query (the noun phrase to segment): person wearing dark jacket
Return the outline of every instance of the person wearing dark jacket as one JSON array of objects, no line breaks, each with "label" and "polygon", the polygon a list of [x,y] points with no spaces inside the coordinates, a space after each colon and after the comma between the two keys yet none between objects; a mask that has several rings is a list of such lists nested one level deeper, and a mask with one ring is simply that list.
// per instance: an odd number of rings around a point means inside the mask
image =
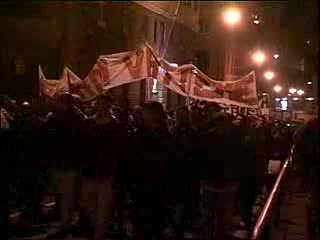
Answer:
[{"label": "person wearing dark jacket", "polygon": [[314,217],[308,216],[310,233],[310,237],[313,239],[319,239],[320,237],[320,179],[320,172],[319,149],[319,136],[318,119],[311,119],[300,127],[297,130],[294,137],[295,150],[294,152],[293,165],[297,170],[297,178],[300,183],[302,188],[302,192],[307,192],[310,196],[310,203],[309,208]]},{"label": "person wearing dark jacket", "polygon": [[122,129],[121,124],[116,121],[112,116],[110,110],[110,99],[106,96],[100,96],[97,100],[96,106],[97,110],[96,114],[92,119],[92,124],[91,128],[92,134],[92,149],[95,154],[93,158],[93,166],[91,174],[95,181],[97,186],[97,192],[94,223],[94,240],[101,240],[105,239],[106,235],[110,234],[113,214],[114,212],[116,197],[115,187],[119,177],[119,165],[122,158],[121,150],[125,142],[126,137],[121,130]]},{"label": "person wearing dark jacket", "polygon": [[78,109],[74,105],[74,100],[71,94],[66,92],[58,95],[56,101],[56,109],[52,116],[48,120],[46,125],[52,134],[51,143],[53,148],[51,150],[51,166],[55,171],[55,181],[57,185],[58,201],[60,204],[60,208],[61,228],[55,233],[48,236],[48,239],[61,239],[66,237],[72,231],[72,219],[78,197],[76,197],[77,192],[77,188],[80,184],[79,179],[81,166],[79,162],[81,155],[82,144],[80,131],[83,126],[84,117]]},{"label": "person wearing dark jacket", "polygon": [[170,205],[168,193],[170,193],[171,188],[169,187],[170,181],[173,177],[170,173],[169,166],[173,153],[171,139],[166,122],[166,116],[163,108],[161,104],[157,102],[149,102],[144,105],[142,111],[143,127],[137,137],[136,152],[137,164],[138,164],[136,176],[138,176],[137,183],[137,199],[138,217],[137,221],[138,227],[138,232],[143,232],[144,239],[152,239],[152,237],[160,238],[160,237],[165,226],[165,215],[166,210],[165,206]]}]

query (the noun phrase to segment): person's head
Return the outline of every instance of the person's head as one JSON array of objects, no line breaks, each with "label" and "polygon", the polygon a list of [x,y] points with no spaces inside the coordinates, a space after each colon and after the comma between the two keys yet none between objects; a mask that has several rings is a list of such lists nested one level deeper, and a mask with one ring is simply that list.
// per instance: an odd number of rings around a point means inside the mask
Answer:
[{"label": "person's head", "polygon": [[104,95],[101,95],[97,97],[96,102],[94,106],[95,106],[96,112],[99,115],[104,115],[109,113],[111,107],[110,98],[108,96]]},{"label": "person's head", "polygon": [[166,122],[166,117],[165,112],[161,103],[153,101],[145,104],[144,104],[142,112],[143,123],[146,128],[149,129],[158,129],[164,127],[164,126]]},{"label": "person's head", "polygon": [[201,110],[200,108],[196,106],[192,106],[190,109],[190,123],[194,126],[198,126],[202,121],[201,114]]},{"label": "person's head", "polygon": [[260,128],[264,126],[264,119],[259,117],[258,117],[255,122],[255,126],[256,128]]},{"label": "person's head", "polygon": [[247,118],[247,126],[250,128],[256,128],[256,120],[258,119],[252,116],[251,116]]},{"label": "person's head", "polygon": [[132,113],[133,119],[136,124],[141,125],[143,121],[143,115],[142,117],[143,108],[140,106],[135,106]]},{"label": "person's head", "polygon": [[31,114],[32,108],[31,109],[31,105],[28,101],[24,101],[21,105],[20,109],[20,113],[25,116]]},{"label": "person's head", "polygon": [[241,115],[236,115],[233,120],[233,122],[232,120],[233,125],[237,126],[241,126],[242,123],[244,119],[243,118]]},{"label": "person's head", "polygon": [[111,109],[111,111],[114,118],[115,116],[115,119],[121,123],[125,123],[126,121],[126,117],[125,113],[120,107],[114,106]]},{"label": "person's head", "polygon": [[74,105],[74,99],[72,95],[68,92],[64,92],[59,94],[56,96],[56,108],[58,112],[66,112],[70,110]]},{"label": "person's head", "polygon": [[276,120],[275,122],[274,120],[274,128],[278,129],[278,127],[279,129],[281,125],[280,121]]},{"label": "person's head", "polygon": [[176,126],[179,127],[189,127],[190,122],[189,119],[189,112],[188,108],[184,106],[185,107],[181,107],[176,110]]}]

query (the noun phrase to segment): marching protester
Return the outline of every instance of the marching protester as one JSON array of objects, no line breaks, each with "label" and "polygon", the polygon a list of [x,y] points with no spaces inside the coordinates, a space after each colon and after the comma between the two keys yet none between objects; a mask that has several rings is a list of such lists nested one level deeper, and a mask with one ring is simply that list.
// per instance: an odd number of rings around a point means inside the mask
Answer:
[{"label": "marching protester", "polygon": [[[82,113],[73,96],[66,91],[56,96],[53,109],[46,117],[31,105],[24,103],[20,108],[16,117],[16,128],[20,133],[11,140],[18,143],[15,157],[17,164],[34,168],[33,176],[40,176],[55,188],[56,197],[56,208],[59,209],[61,225],[56,231],[48,235],[47,239],[65,239],[70,233],[74,237],[86,237],[96,240],[112,237],[115,232],[132,239],[182,239],[190,237],[202,237],[206,239],[222,239],[231,228],[236,208],[239,208],[243,227],[249,231],[252,226],[252,210],[255,200],[265,181],[267,161],[275,154],[282,160],[288,151],[291,139],[290,135],[283,125],[276,125],[271,129],[263,119],[225,113],[217,106],[210,104],[194,105],[190,107],[182,106],[168,116],[159,102],[148,102],[141,107],[137,106],[130,113],[114,105],[110,97],[106,95],[98,96],[91,108],[89,117]],[[19,189],[20,199],[26,206],[24,215],[27,222],[37,222],[40,218],[40,202],[45,190],[43,185],[35,185],[34,182],[41,182],[41,179],[30,178],[26,182],[29,192]],[[16,172],[16,176],[25,179],[23,172]],[[270,143],[273,138],[282,148]],[[121,227],[115,230],[115,222]],[[74,214],[79,213],[77,222]],[[40,172],[50,172],[48,176]],[[19,231],[27,232],[25,228]]]},{"label": "marching protester", "polygon": [[318,238],[320,237],[319,231],[320,227],[319,223],[320,221],[320,190],[319,192],[320,184],[320,173],[319,150],[318,137],[319,132],[318,119],[311,119],[304,124],[299,128],[297,130],[295,134],[294,139],[295,146],[293,163],[296,169],[296,176],[300,185],[298,191],[303,192],[307,192],[309,195],[309,213],[308,220],[310,224],[309,230],[310,232],[310,236],[314,236]]},{"label": "marching protester", "polygon": [[80,165],[77,160],[81,158],[81,146],[82,146],[80,130],[83,126],[84,120],[83,116],[74,105],[74,99],[70,93],[65,92],[60,94],[56,98],[56,108],[53,114],[49,119],[47,123],[47,126],[52,132],[50,143],[55,151],[52,152],[51,159],[49,167],[54,168],[53,177],[55,183],[60,211],[61,225],[59,231],[48,236],[48,239],[65,238],[72,230],[72,222],[73,214],[76,208],[77,202],[79,199],[79,191],[77,188],[79,184],[80,170]]}]

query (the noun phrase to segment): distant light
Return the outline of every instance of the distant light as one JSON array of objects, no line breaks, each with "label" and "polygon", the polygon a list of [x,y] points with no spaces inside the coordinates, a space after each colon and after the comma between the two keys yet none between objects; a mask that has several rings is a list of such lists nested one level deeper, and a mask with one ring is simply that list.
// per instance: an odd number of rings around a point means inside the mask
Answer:
[{"label": "distant light", "polygon": [[279,92],[282,90],[282,87],[278,85],[277,84],[274,88],[274,91],[278,93]]},{"label": "distant light", "polygon": [[279,102],[281,99],[279,98],[275,98],[275,101]]},{"label": "distant light", "polygon": [[266,93],[262,93],[263,96],[266,96],[268,94]]},{"label": "distant light", "polygon": [[275,72],[269,71],[268,71],[264,73],[264,77],[268,80],[272,80],[273,79],[275,74],[273,73]]},{"label": "distant light", "polygon": [[153,79],[152,93],[155,94],[157,94],[158,93],[157,88],[157,80],[155,79]]},{"label": "distant light", "polygon": [[258,64],[262,64],[265,60],[266,58],[265,54],[261,51],[256,51],[258,52],[255,52],[252,56],[253,61]]},{"label": "distant light", "polygon": [[308,101],[313,101],[315,99],[313,97],[309,97],[304,100]]},{"label": "distant light", "polygon": [[287,101],[287,98],[285,97],[281,99],[284,101]]},{"label": "distant light", "polygon": [[178,67],[178,64],[174,63],[170,63],[168,64],[172,67]]},{"label": "distant light", "polygon": [[226,24],[227,22],[227,24],[232,26],[235,25],[240,22],[241,18],[241,14],[239,10],[235,9],[231,9],[227,10],[224,14],[224,20]]},{"label": "distant light", "polygon": [[254,20],[253,23],[257,25],[261,23],[260,22],[259,20]]},{"label": "distant light", "polygon": [[305,42],[309,45],[312,43],[310,42],[312,41],[308,40]]},{"label": "distant light", "polygon": [[310,85],[313,83],[310,81],[309,81],[305,84]]},{"label": "distant light", "polygon": [[300,99],[297,97],[291,98],[295,101],[298,101]]},{"label": "distant light", "polygon": [[293,96],[290,94],[288,94],[288,96]]},{"label": "distant light", "polygon": [[292,95],[293,94],[297,92],[298,91],[294,88],[290,88],[289,91]]},{"label": "distant light", "polygon": [[285,100],[283,100],[279,103],[281,103],[281,110],[287,110],[288,104],[289,103]]},{"label": "distant light", "polygon": [[290,127],[292,125],[288,123],[287,126]]},{"label": "distant light", "polygon": [[279,54],[275,54],[274,53],[273,58],[277,59],[281,56]]},{"label": "distant light", "polygon": [[297,94],[301,96],[302,95],[304,94],[304,91],[300,89],[297,91]]}]

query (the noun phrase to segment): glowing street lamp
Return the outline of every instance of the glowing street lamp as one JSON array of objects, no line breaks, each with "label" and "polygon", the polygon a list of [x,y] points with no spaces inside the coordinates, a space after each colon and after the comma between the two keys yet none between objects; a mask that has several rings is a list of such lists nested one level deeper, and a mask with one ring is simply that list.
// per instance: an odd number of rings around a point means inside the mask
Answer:
[{"label": "glowing street lamp", "polygon": [[301,97],[304,93],[304,91],[300,89],[297,91],[298,96],[299,94]]},{"label": "glowing street lamp", "polygon": [[274,88],[274,91],[278,93],[282,90],[282,87],[278,85],[277,84]]},{"label": "glowing street lamp", "polygon": [[225,23],[231,26],[233,26],[239,23],[241,19],[241,13],[238,9],[232,8],[233,9],[228,9],[228,10],[224,12],[223,16],[224,20]]},{"label": "glowing street lamp", "polygon": [[289,91],[292,95],[293,94],[297,92],[298,91],[294,88],[290,88]]},{"label": "glowing street lamp", "polygon": [[275,54],[274,53],[273,58],[277,59],[281,56],[279,54]]},{"label": "glowing street lamp", "polygon": [[272,80],[273,79],[275,74],[273,73],[275,72],[269,71],[268,71],[264,73],[264,77],[268,80]]},{"label": "glowing street lamp", "polygon": [[304,100],[308,101],[313,101],[315,99],[313,97],[309,97]]},{"label": "glowing street lamp", "polygon": [[256,64],[261,65],[263,62],[264,64],[264,62],[266,58],[265,54],[261,51],[259,51],[255,52],[252,56],[252,59]]},{"label": "glowing street lamp", "polygon": [[305,84],[310,85],[312,85],[312,83],[313,82],[309,81]]}]

